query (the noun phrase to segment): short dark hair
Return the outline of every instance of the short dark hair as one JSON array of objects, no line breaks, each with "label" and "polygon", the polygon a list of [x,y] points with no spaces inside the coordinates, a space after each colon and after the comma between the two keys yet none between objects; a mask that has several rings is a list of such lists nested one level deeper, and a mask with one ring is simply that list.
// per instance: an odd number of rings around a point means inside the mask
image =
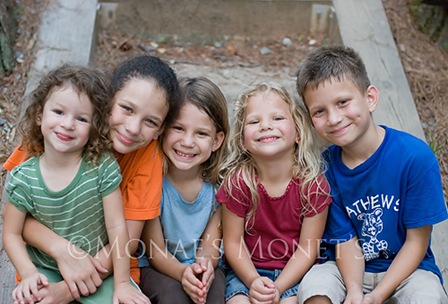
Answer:
[{"label": "short dark hair", "polygon": [[169,108],[169,111],[164,121],[163,125],[172,118],[170,117],[176,115],[180,107],[180,91],[177,77],[173,69],[163,60],[157,57],[149,55],[141,55],[122,62],[112,73],[112,80],[111,84],[112,88],[112,97],[125,86],[129,80],[134,79],[132,78],[153,80],[157,87],[161,88],[165,92]]},{"label": "short dark hair", "polygon": [[324,46],[318,48],[307,55],[303,61],[299,64],[296,76],[296,88],[299,95],[303,100],[305,91],[309,88],[315,89],[323,82],[334,79],[339,80],[347,79],[353,82],[360,91],[364,92],[371,84],[367,74],[366,68],[359,54],[353,49],[349,47],[336,45]]}]

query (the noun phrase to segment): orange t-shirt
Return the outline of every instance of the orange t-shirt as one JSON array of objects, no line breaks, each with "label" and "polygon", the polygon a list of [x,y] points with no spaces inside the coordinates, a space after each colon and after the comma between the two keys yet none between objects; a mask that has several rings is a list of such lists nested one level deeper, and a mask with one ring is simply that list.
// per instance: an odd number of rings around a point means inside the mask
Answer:
[{"label": "orange t-shirt", "polygon": [[[117,160],[121,169],[122,179],[120,186],[123,198],[125,218],[127,220],[143,221],[155,218],[160,215],[160,204],[162,193],[162,153],[158,146],[157,141],[153,141],[148,146],[127,154],[117,156]],[[2,166],[9,171],[26,159],[26,151],[20,149],[17,147]],[[138,260],[131,257],[131,277],[138,285],[140,281],[140,272],[138,266]]]}]

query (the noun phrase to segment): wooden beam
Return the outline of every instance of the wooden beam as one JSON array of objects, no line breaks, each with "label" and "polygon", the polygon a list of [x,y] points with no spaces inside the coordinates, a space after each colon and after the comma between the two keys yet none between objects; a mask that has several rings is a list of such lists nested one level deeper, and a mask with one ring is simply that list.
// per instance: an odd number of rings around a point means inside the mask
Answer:
[{"label": "wooden beam", "polygon": [[400,59],[381,0],[334,0],[333,3],[336,13],[343,43],[359,52],[365,63],[372,83],[379,89],[380,101],[374,116],[377,123],[386,124],[391,127],[403,130],[425,140],[424,134],[406,77]]},{"label": "wooden beam", "polygon": [[[41,77],[50,70],[63,63],[68,62],[86,66],[89,65],[91,54],[95,41],[95,26],[96,18],[97,0],[79,0],[75,1],[59,0],[50,0],[47,10],[43,13],[39,30],[38,38],[36,46],[37,52],[32,66],[30,70],[25,94],[28,94],[31,90],[35,88]],[[0,303],[12,303],[12,292],[16,285],[14,276],[15,271],[4,250],[2,241],[0,237]],[[0,212],[2,212],[6,196],[3,191],[0,208]],[[27,104],[22,103],[20,112],[23,113]],[[0,233],[3,219],[0,216]]]}]

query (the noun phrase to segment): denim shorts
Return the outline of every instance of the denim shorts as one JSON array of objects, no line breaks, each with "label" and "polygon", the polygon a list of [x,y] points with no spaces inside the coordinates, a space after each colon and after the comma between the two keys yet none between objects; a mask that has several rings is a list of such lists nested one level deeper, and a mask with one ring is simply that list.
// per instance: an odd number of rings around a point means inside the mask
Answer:
[{"label": "denim shorts", "polygon": [[[239,279],[233,270],[227,268],[226,283],[226,301],[227,301],[234,296],[238,294],[243,294],[249,297],[249,290],[245,284]],[[275,281],[279,276],[282,270],[272,270],[260,269],[256,268],[258,274],[263,277],[267,277],[273,281]],[[298,292],[299,283],[298,283],[287,290],[281,295],[280,300],[287,298],[287,297],[296,296]]]}]

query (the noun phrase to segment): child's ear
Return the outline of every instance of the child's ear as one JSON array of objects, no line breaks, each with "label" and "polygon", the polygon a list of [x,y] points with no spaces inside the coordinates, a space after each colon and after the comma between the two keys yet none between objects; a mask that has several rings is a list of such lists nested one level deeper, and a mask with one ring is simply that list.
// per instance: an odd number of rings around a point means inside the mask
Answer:
[{"label": "child's ear", "polygon": [[37,115],[37,116],[35,120],[35,123],[39,126],[41,126],[42,122],[42,114],[41,114]]},{"label": "child's ear", "polygon": [[225,138],[225,136],[224,132],[221,131],[216,134],[215,137],[213,144],[212,151],[214,152],[219,149],[223,142]]},{"label": "child's ear", "polygon": [[373,113],[375,110],[378,103],[379,95],[378,90],[375,86],[371,85],[367,88],[366,94],[367,102],[368,102],[368,106],[370,113]]}]

